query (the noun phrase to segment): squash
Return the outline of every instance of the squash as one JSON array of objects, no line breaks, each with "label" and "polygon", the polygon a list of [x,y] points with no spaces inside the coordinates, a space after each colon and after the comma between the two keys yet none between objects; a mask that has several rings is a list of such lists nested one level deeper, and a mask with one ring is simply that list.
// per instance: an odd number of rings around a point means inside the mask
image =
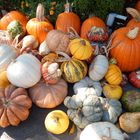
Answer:
[{"label": "squash", "polygon": [[138,88],[140,88],[140,70],[136,70],[138,71],[134,71],[130,73],[128,77],[129,77],[129,80],[132,85]]},{"label": "squash", "polygon": [[89,71],[88,74],[89,72],[89,77],[94,81],[98,81],[102,79],[105,75],[108,69],[109,63],[108,64],[108,59],[103,55],[97,55],[93,60],[89,67]]},{"label": "squash", "polygon": [[103,93],[106,98],[119,100],[121,97],[123,93],[123,91],[121,87],[117,85],[115,85],[105,84],[103,87]]},{"label": "squash", "polygon": [[26,120],[28,118],[29,114],[29,109],[31,108],[32,104],[32,102],[28,95],[27,91],[23,88],[18,88],[12,85],[10,85],[5,88],[0,88],[0,101],[1,105],[0,112],[0,126],[5,128],[6,127],[10,125],[16,126],[22,121]]},{"label": "squash", "polygon": [[32,100],[38,107],[43,108],[53,108],[61,104],[66,96],[67,96],[68,90],[68,86],[66,82],[62,79],[61,79],[55,84],[46,84],[43,80],[39,81],[36,85],[30,88],[29,89],[29,93]]},{"label": "squash", "polygon": [[0,88],[6,88],[10,83],[8,80],[6,71],[2,71],[1,73],[0,71]]},{"label": "squash", "polygon": [[74,83],[79,81],[81,80],[86,76],[87,72],[87,66],[85,62],[74,58],[71,58],[67,55],[63,53],[61,53],[66,59],[66,61],[61,64],[61,67],[62,75],[66,81],[70,83]]},{"label": "squash", "polygon": [[67,2],[65,5],[65,10],[64,12],[59,14],[56,20],[56,24],[55,27],[58,31],[59,30],[63,31],[67,33],[68,32],[68,28],[71,27],[79,34],[80,32],[80,27],[81,25],[79,16],[77,14],[73,13],[71,9],[72,9],[70,5],[71,4]]},{"label": "squash", "polygon": [[109,122],[97,122],[95,123],[89,124],[89,125],[85,127],[85,129],[81,132],[80,136],[80,140],[124,140],[125,138],[122,132],[113,124]]},{"label": "squash", "polygon": [[68,128],[69,124],[69,119],[67,115],[64,111],[60,110],[55,110],[53,111],[52,111],[46,116],[45,121],[45,126],[48,131],[54,134],[61,134],[65,132]]},{"label": "squash", "polygon": [[99,97],[89,93],[87,94],[78,93],[78,94],[71,96],[73,97],[67,96],[64,101],[64,105],[68,108],[67,113],[70,119],[71,120],[75,123],[74,124],[80,128],[83,128],[87,126],[88,124],[102,120],[101,119],[103,114],[103,110],[101,102]]},{"label": "squash", "polygon": [[50,84],[54,84],[58,82],[61,77],[62,73],[60,69],[59,68],[59,67],[58,63],[46,62],[43,64],[42,65],[42,69],[41,67],[42,75],[46,83]]},{"label": "squash", "polygon": [[10,12],[3,16],[0,20],[0,29],[3,30],[7,30],[7,25],[8,27],[9,23],[15,20],[18,20],[22,26],[25,34],[26,32],[26,25],[28,21],[28,18],[22,13],[18,11],[10,11]]},{"label": "squash", "polygon": [[45,40],[40,44],[39,49],[39,54],[42,56],[44,56],[50,53],[50,50],[47,45]]},{"label": "squash", "polygon": [[140,42],[139,44],[140,34],[138,26],[133,29],[128,28],[130,27],[123,27],[118,29],[112,34],[111,45],[110,56],[116,59],[117,61],[117,63],[122,72],[127,72],[135,70],[140,67],[140,49]]},{"label": "squash", "polygon": [[116,123],[118,119],[118,118],[122,112],[122,106],[120,102],[120,101],[114,99],[102,98],[100,97],[101,102],[103,107],[103,113],[102,120],[104,121],[108,121],[112,123]]},{"label": "squash", "polygon": [[128,133],[134,133],[139,130],[140,126],[140,112],[135,112],[131,113],[129,112],[125,112],[127,113],[123,113],[120,117],[119,120],[119,124],[122,130],[123,130]]},{"label": "squash", "polygon": [[37,58],[30,54],[23,54],[21,55],[11,63],[10,64],[7,69],[7,76],[9,81],[14,85],[18,87],[28,88],[33,86],[34,85],[40,80],[41,76],[41,69],[40,71],[41,64],[39,60]]},{"label": "squash", "polygon": [[12,63],[12,59],[13,60],[18,56],[18,52],[13,46],[6,44],[0,44],[0,54],[1,52],[0,59],[0,72],[7,69],[7,68],[11,61]]},{"label": "squash", "polygon": [[81,38],[76,38],[78,39],[74,39],[70,41],[69,45],[70,51],[74,58],[81,60],[85,60],[90,58],[93,53],[93,49],[94,50],[90,44],[91,43],[86,40]]},{"label": "squash", "polygon": [[93,16],[91,17],[90,17],[83,22],[81,28],[81,35],[80,33],[81,38],[87,39],[88,41],[88,34],[92,27],[97,26],[95,27],[99,27],[103,29],[106,29],[106,26],[103,20],[98,17]]},{"label": "squash", "polygon": [[106,81],[110,84],[113,85],[119,85],[122,81],[122,73],[120,69],[117,65],[111,64],[110,64],[107,72],[105,76]]},{"label": "squash", "polygon": [[123,107],[126,111],[133,112],[139,112],[140,110],[140,92],[133,90],[129,90],[131,91],[126,91],[128,92],[124,93],[121,99],[121,104],[122,102]]},{"label": "squash", "polygon": [[36,10],[36,18],[30,19],[27,24],[26,27],[28,34],[33,35],[38,41],[40,45],[45,39],[49,31],[53,29],[53,25],[44,17],[44,10],[45,10],[43,5],[39,3]]},{"label": "squash", "polygon": [[102,92],[102,88],[100,82],[96,82],[92,80],[88,77],[85,77],[85,78],[78,82],[74,84],[73,89],[75,94],[82,93],[80,94],[85,94],[89,93],[94,95],[101,96]]}]

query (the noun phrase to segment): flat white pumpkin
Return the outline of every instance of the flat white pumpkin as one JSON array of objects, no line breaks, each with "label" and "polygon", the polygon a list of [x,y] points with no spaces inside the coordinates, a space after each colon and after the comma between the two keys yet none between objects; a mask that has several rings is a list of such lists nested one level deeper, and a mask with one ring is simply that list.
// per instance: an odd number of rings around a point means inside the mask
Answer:
[{"label": "flat white pumpkin", "polygon": [[24,55],[20,55],[17,59],[14,60],[16,61],[11,62],[7,69],[7,76],[9,81],[14,85],[18,87],[28,88],[33,86],[34,85],[39,81],[41,77],[41,73],[40,69],[41,65],[40,61],[34,56],[30,54],[22,54]]},{"label": "flat white pumpkin", "polygon": [[95,57],[91,64],[89,68],[89,77],[94,81],[98,81],[102,79],[105,75],[108,69],[109,65],[107,57],[106,57],[103,55],[99,55]]},{"label": "flat white pumpkin", "polygon": [[17,53],[16,49],[10,46],[6,45],[0,45],[0,72],[4,70],[6,70],[6,69],[13,59],[14,60],[16,58],[18,53]]},{"label": "flat white pumpkin", "polygon": [[85,78],[78,82],[74,84],[73,89],[74,89],[74,93],[77,94],[91,94],[99,96],[101,96],[102,90],[102,88],[100,82],[97,82],[92,80],[88,77],[85,77]]},{"label": "flat white pumpkin", "polygon": [[124,140],[124,136],[120,130],[113,124],[109,122],[95,122],[97,123],[93,123],[85,127],[85,129],[81,132],[80,136],[80,140]]}]

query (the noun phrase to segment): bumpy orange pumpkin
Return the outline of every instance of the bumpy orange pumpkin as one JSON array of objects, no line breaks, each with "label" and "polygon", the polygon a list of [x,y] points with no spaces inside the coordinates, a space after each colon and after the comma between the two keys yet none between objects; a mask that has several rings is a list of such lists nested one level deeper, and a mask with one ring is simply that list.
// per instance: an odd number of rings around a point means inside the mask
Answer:
[{"label": "bumpy orange pumpkin", "polygon": [[138,27],[136,27],[133,29],[131,29],[127,27],[124,27],[117,30],[112,34],[112,38],[111,47],[110,55],[117,60],[117,63],[121,70],[124,71],[132,71],[140,67],[140,36],[140,32]]},{"label": "bumpy orange pumpkin", "polygon": [[105,78],[109,84],[114,85],[119,85],[122,81],[122,74],[120,69],[117,65],[111,64],[111,66],[110,64],[107,72],[105,76]]},{"label": "bumpy orange pumpkin", "polygon": [[82,25],[81,28],[81,36],[80,34],[81,38],[89,39],[88,38],[88,36],[87,38],[88,33],[93,26],[100,27],[104,29],[106,29],[106,26],[103,20],[97,17],[93,17],[95,16],[91,17],[85,20]]},{"label": "bumpy orange pumpkin", "polygon": [[7,28],[7,27],[11,21],[16,20],[17,20],[22,24],[24,32],[26,32],[26,25],[28,21],[27,17],[25,15],[18,11],[12,11],[8,13],[2,18],[1,17],[0,24],[0,29],[2,30],[6,30]]},{"label": "bumpy orange pumpkin", "polygon": [[38,4],[38,6],[36,12],[36,18],[30,19],[27,24],[26,27],[28,34],[30,34],[37,38],[38,42],[41,43],[44,41],[48,32],[53,29],[53,25],[44,17],[44,6],[42,4]]},{"label": "bumpy orange pumpkin", "polygon": [[86,40],[81,38],[76,38],[78,39],[73,39],[70,43],[69,45],[70,51],[74,58],[81,60],[85,60],[90,58],[93,53],[93,49],[91,45],[89,44],[91,43]]},{"label": "bumpy orange pumpkin", "polygon": [[68,2],[65,6],[65,12],[59,14],[56,21],[56,29],[61,30],[65,32],[68,32],[68,28],[71,27],[75,29],[77,33],[80,33],[80,20],[79,16],[71,11],[70,10],[70,5]]},{"label": "bumpy orange pumpkin", "polygon": [[10,125],[16,126],[22,121],[26,120],[28,118],[29,114],[29,109],[31,108],[32,104],[32,102],[28,95],[27,91],[23,88],[18,88],[12,85],[9,85],[9,86],[5,88],[1,88],[0,91],[0,126],[2,127],[6,127]]}]

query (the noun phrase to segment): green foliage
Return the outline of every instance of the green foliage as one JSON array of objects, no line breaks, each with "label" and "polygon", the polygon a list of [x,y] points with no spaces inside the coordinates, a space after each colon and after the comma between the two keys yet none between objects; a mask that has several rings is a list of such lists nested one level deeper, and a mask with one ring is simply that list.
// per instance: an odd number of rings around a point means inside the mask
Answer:
[{"label": "green foliage", "polygon": [[[95,15],[103,19],[106,19],[107,14],[112,11],[119,13],[121,13],[123,12],[125,0],[69,0],[69,1],[72,5],[72,10],[80,16],[81,20],[84,20],[89,17],[90,14]],[[23,12],[31,18],[36,16],[35,15],[36,8],[38,4],[38,3],[42,3],[45,7],[45,13],[50,19],[54,24],[57,17],[58,14],[64,11],[64,4],[67,2],[64,0],[56,0],[56,6],[51,3],[55,1],[55,0],[17,0],[5,0],[7,1],[0,0],[0,5],[3,7],[8,9],[9,10],[17,9]],[[56,9],[53,10],[54,14],[52,15],[50,15],[50,11],[52,7]],[[12,7],[9,7],[10,6]]]}]

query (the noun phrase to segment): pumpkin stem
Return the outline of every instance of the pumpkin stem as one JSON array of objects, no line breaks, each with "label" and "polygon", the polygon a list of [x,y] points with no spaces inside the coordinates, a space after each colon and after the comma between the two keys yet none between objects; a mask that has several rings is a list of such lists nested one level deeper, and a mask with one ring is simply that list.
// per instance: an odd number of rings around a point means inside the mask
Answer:
[{"label": "pumpkin stem", "polygon": [[58,123],[59,119],[60,118],[56,117],[52,119],[55,121],[53,122]]},{"label": "pumpkin stem", "polygon": [[44,14],[45,12],[44,7],[40,2],[37,7],[36,14],[36,18],[40,21],[44,21],[45,17]]},{"label": "pumpkin stem", "polygon": [[139,32],[139,27],[135,27],[135,28],[131,30],[127,33],[127,37],[130,39],[135,39],[137,36]]},{"label": "pumpkin stem", "polygon": [[59,58],[54,62],[61,62],[70,61],[71,59],[71,57],[65,53],[64,52],[56,51],[56,54],[61,55],[65,58],[60,58],[59,60]]},{"label": "pumpkin stem", "polygon": [[64,5],[65,9],[65,12],[68,13],[72,11],[71,5],[70,4],[68,0],[66,0],[66,4]]},{"label": "pumpkin stem", "polygon": [[83,40],[80,40],[80,43],[84,46],[86,46],[86,44],[85,40],[81,39]]},{"label": "pumpkin stem", "polygon": [[140,15],[139,11],[135,10],[137,9],[131,8],[126,8],[127,13],[129,13],[138,23],[140,20]]}]

